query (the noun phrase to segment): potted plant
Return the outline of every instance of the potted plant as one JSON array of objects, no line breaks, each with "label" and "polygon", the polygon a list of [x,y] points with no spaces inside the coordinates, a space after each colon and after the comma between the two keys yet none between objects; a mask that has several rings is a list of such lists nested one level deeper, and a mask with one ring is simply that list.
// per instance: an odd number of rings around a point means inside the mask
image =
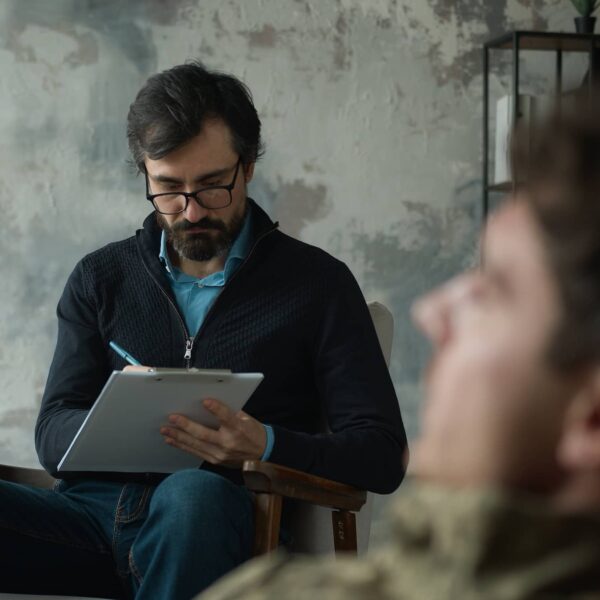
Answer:
[{"label": "potted plant", "polygon": [[575,23],[576,33],[593,34],[596,20],[592,15],[598,6],[598,0],[571,0],[572,3],[581,16],[574,18]]}]

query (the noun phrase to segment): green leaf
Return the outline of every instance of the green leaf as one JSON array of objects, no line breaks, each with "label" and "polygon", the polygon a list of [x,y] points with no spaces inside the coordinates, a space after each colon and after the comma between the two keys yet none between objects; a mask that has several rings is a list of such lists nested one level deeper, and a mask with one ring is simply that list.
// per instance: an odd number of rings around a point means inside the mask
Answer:
[{"label": "green leaf", "polygon": [[590,16],[595,11],[598,6],[598,0],[571,0],[573,5],[580,14],[582,16]]}]

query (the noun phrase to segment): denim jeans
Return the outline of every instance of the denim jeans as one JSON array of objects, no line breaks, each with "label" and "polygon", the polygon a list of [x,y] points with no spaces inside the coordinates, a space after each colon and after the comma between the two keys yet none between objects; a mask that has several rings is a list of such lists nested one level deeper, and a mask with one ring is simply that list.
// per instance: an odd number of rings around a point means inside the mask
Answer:
[{"label": "denim jeans", "polygon": [[252,497],[247,490],[214,473],[194,469],[173,473],[156,486],[134,483],[120,483],[94,480],[60,481],[54,490],[42,490],[0,481],[0,592],[63,594],[160,600],[187,600],[251,556],[254,529]]}]

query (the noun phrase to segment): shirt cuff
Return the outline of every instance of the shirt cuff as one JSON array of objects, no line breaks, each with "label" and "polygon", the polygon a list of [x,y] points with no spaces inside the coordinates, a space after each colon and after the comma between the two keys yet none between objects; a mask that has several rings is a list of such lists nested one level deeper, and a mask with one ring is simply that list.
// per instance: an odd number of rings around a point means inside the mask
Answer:
[{"label": "shirt cuff", "polygon": [[267,438],[266,443],[265,450],[260,460],[263,461],[268,461],[272,452],[274,444],[274,433],[273,428],[269,425],[263,425],[266,433]]}]

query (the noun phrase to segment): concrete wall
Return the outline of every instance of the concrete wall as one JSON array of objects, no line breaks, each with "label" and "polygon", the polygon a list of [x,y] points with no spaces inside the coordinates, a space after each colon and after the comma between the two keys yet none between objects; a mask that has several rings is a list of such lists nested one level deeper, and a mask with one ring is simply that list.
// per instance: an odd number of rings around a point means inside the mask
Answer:
[{"label": "concrete wall", "polygon": [[[125,123],[129,103],[148,75],[191,58],[200,58],[210,66],[235,73],[251,87],[264,125],[267,153],[257,170],[251,193],[280,222],[283,230],[324,248],[348,263],[369,299],[384,301],[395,313],[396,329],[392,373],[411,438],[418,429],[419,373],[427,357],[427,347],[409,323],[408,309],[415,296],[474,261],[480,212],[481,98],[481,42],[513,28],[572,30],[573,9],[566,0],[134,0],[3,0],[0,4],[0,288],[2,315],[0,322],[0,462],[36,465],[32,432],[56,335],[55,306],[69,272],[83,254],[105,243],[131,235],[148,211],[141,179],[128,170]],[[507,89],[508,80],[494,76],[491,87],[497,94]]]}]

